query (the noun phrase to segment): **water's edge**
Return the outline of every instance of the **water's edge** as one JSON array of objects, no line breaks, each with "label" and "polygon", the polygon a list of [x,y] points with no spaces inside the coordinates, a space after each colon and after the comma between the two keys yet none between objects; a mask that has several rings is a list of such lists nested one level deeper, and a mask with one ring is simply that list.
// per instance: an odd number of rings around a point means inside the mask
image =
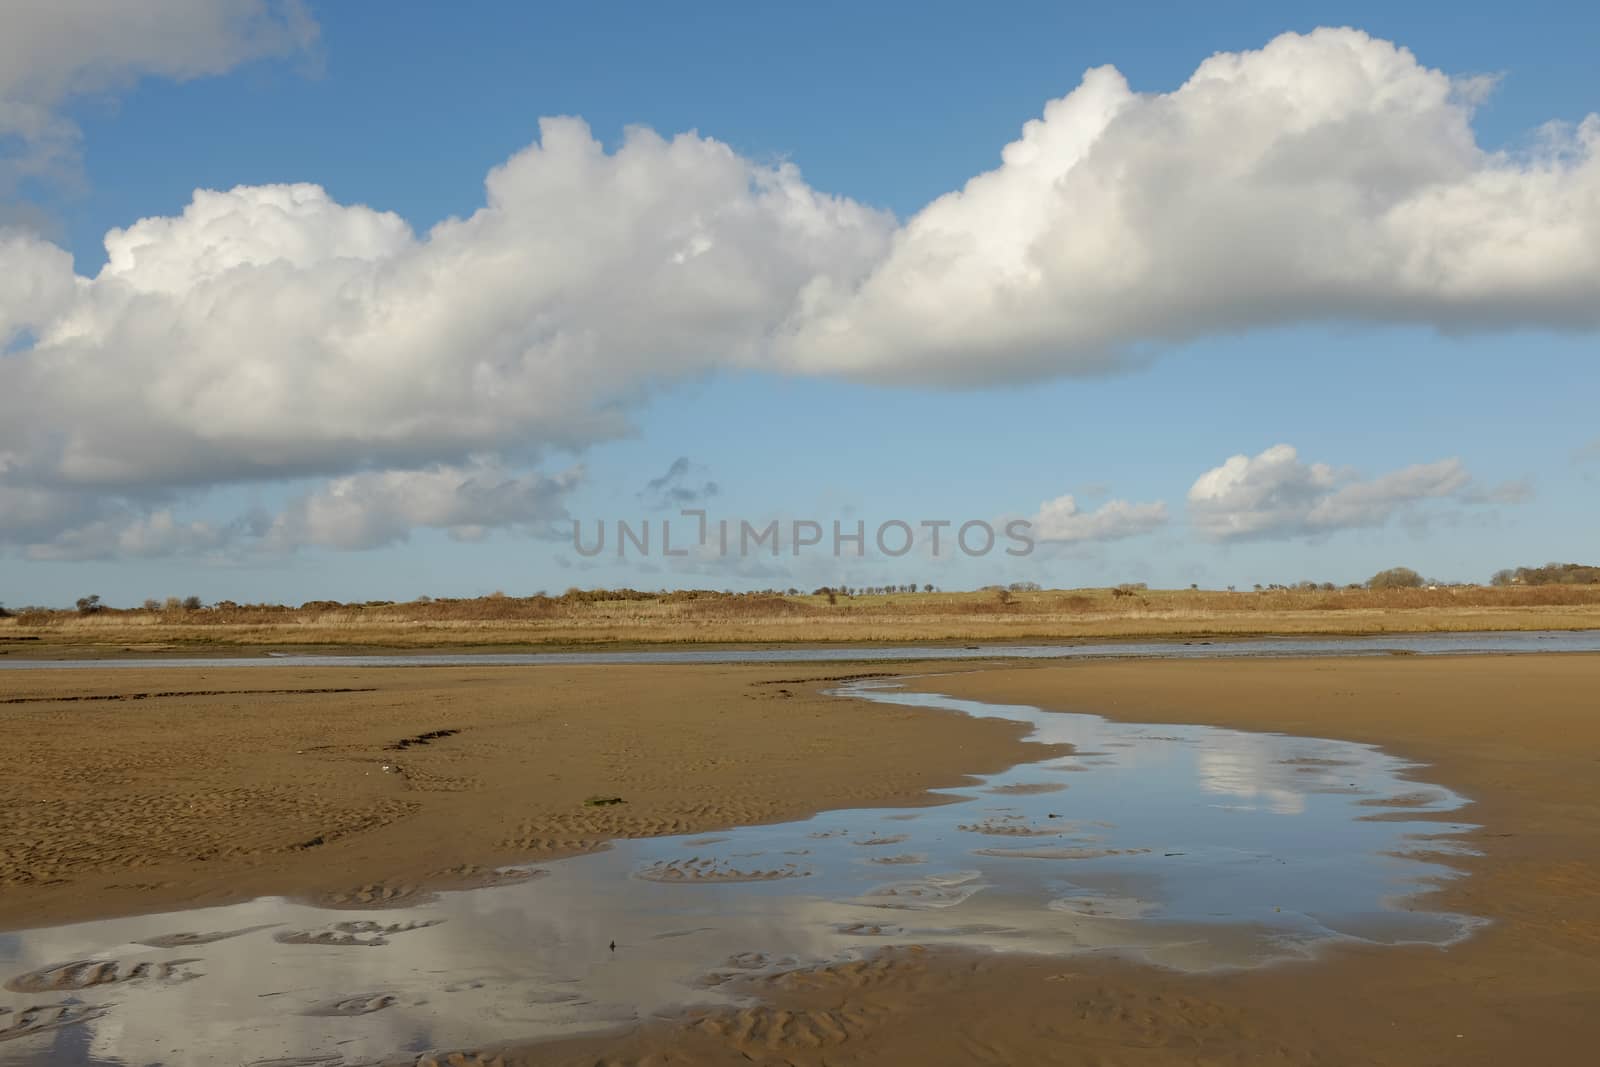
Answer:
[{"label": "water's edge", "polygon": [[1399,654],[1462,655],[1568,652],[1600,652],[1600,630],[1557,630],[1375,635],[1344,637],[1252,637],[1240,639],[1141,640],[1056,644],[945,646],[916,645],[791,647],[758,649],[501,653],[416,653],[361,655],[303,655],[272,651],[250,656],[35,660],[0,657],[0,671],[299,667],[506,666],[648,664],[744,664],[947,661],[1003,659],[1142,658],[1202,659],[1211,658],[1269,658]]}]

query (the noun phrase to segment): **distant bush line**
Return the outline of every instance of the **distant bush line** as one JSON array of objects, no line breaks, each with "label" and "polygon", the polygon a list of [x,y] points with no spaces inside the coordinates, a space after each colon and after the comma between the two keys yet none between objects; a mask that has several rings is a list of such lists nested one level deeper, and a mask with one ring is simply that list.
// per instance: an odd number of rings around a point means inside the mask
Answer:
[{"label": "distant bush line", "polygon": [[1557,585],[1600,585],[1600,566],[1591,566],[1572,563],[1550,563],[1540,567],[1520,567],[1515,569],[1498,571],[1491,579],[1491,584],[1498,586],[1525,585],[1530,586]]},{"label": "distant bush line", "polygon": [[1389,568],[1358,584],[1309,581],[1254,586],[1251,590],[1151,590],[1141,581],[1088,589],[1043,589],[1035,582],[1017,582],[964,593],[940,593],[930,584],[822,587],[806,592],[794,587],[738,593],[726,590],[570,589],[558,595],[513,596],[498,592],[475,598],[418,598],[408,602],[311,600],[297,606],[224,600],[207,606],[196,596],[147,599],[139,608],[115,609],[96,595],[81,597],[69,610],[35,606],[0,611],[8,626],[53,626],[80,617],[89,625],[118,622],[140,625],[281,625],[319,620],[340,623],[455,623],[536,622],[588,618],[598,610],[625,620],[776,620],[849,615],[891,618],[944,615],[1086,615],[1174,610],[1183,612],[1334,611],[1435,607],[1572,606],[1600,603],[1600,566],[1556,563],[1496,572],[1489,586],[1440,582],[1407,567]]}]

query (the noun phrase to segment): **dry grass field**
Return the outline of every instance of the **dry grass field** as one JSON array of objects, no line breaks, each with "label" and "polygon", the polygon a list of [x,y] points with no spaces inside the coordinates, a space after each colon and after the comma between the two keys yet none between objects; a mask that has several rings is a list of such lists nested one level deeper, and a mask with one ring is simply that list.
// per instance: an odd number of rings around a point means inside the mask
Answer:
[{"label": "dry grass field", "polygon": [[232,647],[504,648],[621,645],[1044,641],[1048,640],[1313,634],[1329,635],[1600,628],[1600,586],[1462,586],[1414,589],[1278,589],[1251,591],[1108,589],[902,593],[844,596],[695,592],[575,591],[561,596],[507,597],[351,605],[321,602],[294,607],[225,604],[200,608],[25,612],[0,620],[0,654],[185,651]]}]

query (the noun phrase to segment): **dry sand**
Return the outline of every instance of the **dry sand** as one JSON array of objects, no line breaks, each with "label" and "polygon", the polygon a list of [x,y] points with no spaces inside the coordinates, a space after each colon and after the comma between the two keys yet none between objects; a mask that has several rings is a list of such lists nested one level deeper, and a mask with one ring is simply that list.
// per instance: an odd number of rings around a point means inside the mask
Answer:
[{"label": "dry sand", "polygon": [[[368,693],[293,693],[0,704],[7,729],[0,781],[0,926],[269,891],[334,892],[364,883],[423,884],[430,874],[543,849],[577,848],[614,833],[675,832],[798,815],[822,807],[915,801],[923,789],[1038,755],[1006,724],[832,701],[787,678],[820,678],[830,671],[786,668],[627,667],[586,669],[103,673],[6,678],[2,697],[177,690],[208,690],[376,688]],[[1154,722],[1193,722],[1367,741],[1429,765],[1422,775],[1470,796],[1482,858],[1450,858],[1471,873],[1442,889],[1429,905],[1488,917],[1494,924],[1454,948],[1339,949],[1320,961],[1224,975],[1182,975],[1107,959],[1015,957],[901,949],[845,966],[750,980],[761,1001],[749,1008],[651,1023],[627,1033],[454,1060],[576,1064],[1382,1064],[1574,1064],[1593,1061],[1600,1028],[1600,656],[1441,658],[1408,657],[1299,661],[1099,662],[971,670],[918,683],[944,693]],[[398,751],[384,746],[448,727],[463,732]],[[588,794],[624,795],[628,805],[584,808]],[[407,767],[404,776],[375,770],[386,759]]]},{"label": "dry sand", "polygon": [[178,665],[162,670],[39,670],[0,675],[0,930],[286,893],[334,904],[399,903],[435,887],[460,887],[491,879],[493,864],[585,851],[613,837],[687,833],[800,818],[826,808],[934,803],[927,789],[965,784],[969,774],[996,772],[1035,755],[1016,724],[833,699],[818,692],[850,668],[766,667],[315,668],[199,669]]}]

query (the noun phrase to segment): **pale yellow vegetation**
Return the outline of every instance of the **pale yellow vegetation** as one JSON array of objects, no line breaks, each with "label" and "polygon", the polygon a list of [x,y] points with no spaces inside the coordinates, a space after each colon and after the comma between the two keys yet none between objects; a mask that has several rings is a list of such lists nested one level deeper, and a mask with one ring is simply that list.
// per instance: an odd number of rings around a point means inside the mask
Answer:
[{"label": "pale yellow vegetation", "polygon": [[168,610],[32,613],[0,620],[0,648],[21,656],[29,647],[78,646],[193,649],[222,646],[508,647],[609,645],[1044,641],[1070,639],[1291,634],[1358,634],[1600,628],[1600,586],[1239,591],[1086,589],[1021,592],[913,593],[829,598],[811,595],[687,593],[656,594],[587,592],[558,597],[504,597],[366,605],[315,604],[297,608],[228,605],[195,611]]}]

